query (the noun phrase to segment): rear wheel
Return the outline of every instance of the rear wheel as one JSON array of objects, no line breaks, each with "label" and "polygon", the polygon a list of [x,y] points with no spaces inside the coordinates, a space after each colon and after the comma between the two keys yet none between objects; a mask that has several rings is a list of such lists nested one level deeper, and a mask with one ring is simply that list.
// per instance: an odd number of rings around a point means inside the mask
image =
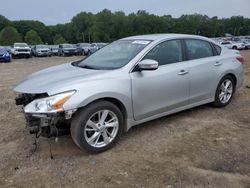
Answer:
[{"label": "rear wheel", "polygon": [[71,123],[71,134],[72,138],[76,145],[80,147],[81,149],[85,149],[90,152],[95,153],[101,152],[106,150],[112,147],[117,141],[121,135],[123,128],[123,116],[120,110],[117,106],[110,102],[106,101],[98,101],[91,104],[85,108],[77,112],[74,116]]},{"label": "rear wheel", "polygon": [[222,78],[217,87],[216,93],[215,96],[215,100],[212,104],[217,107],[223,107],[229,104],[233,96],[235,89],[235,83],[232,77],[228,75]]}]

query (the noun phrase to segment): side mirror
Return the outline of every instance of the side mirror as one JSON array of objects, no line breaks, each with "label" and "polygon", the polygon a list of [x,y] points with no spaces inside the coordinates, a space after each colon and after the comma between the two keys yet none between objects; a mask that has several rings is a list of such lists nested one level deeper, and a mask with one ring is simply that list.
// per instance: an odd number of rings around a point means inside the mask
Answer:
[{"label": "side mirror", "polygon": [[150,70],[154,70],[158,69],[158,64],[160,64],[156,61],[151,59],[144,59],[146,60],[141,60],[143,61],[139,62],[138,67],[140,71],[146,70],[144,71]]}]

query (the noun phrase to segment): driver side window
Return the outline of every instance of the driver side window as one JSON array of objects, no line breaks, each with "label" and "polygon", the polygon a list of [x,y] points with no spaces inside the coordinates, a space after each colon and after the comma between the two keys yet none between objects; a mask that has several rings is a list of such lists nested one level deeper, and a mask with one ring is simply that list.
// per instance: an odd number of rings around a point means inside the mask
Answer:
[{"label": "driver side window", "polygon": [[181,41],[179,40],[169,40],[171,41],[166,41],[159,44],[152,49],[143,59],[151,59],[157,61],[159,64],[159,66],[183,61],[182,48]]}]

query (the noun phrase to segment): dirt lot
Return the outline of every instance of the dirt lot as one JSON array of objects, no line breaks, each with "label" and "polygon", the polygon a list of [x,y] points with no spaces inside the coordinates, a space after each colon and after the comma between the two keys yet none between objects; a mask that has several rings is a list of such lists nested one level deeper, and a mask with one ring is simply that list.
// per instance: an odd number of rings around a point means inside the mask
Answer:
[{"label": "dirt lot", "polygon": [[[246,84],[250,86],[250,50],[240,52],[246,57],[244,87],[237,92],[230,105],[221,109],[214,108],[206,105],[153,121],[132,128],[128,133],[124,134],[119,142],[112,150],[96,155],[91,155],[78,149],[73,143],[70,136],[60,137],[57,143],[52,139],[48,140],[44,138],[39,139],[37,151],[34,153],[34,139],[26,130],[23,115],[14,103],[15,95],[12,90],[13,85],[27,75],[40,69],[78,59],[81,57],[59,58],[61,57],[23,59],[15,60],[9,64],[0,63],[0,167],[0,187],[139,187],[221,187],[250,187],[250,89],[246,88]],[[50,141],[54,159],[50,159],[49,141]]]}]

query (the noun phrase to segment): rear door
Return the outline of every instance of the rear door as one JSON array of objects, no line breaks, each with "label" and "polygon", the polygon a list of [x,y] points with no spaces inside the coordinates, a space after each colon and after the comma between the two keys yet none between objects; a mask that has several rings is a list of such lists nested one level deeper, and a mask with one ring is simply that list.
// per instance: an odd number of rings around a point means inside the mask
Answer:
[{"label": "rear door", "polygon": [[215,55],[215,50],[212,45],[208,42],[203,40],[191,39],[186,39],[185,41],[187,52],[187,58],[190,60],[186,63],[189,64],[190,75],[190,93],[189,102],[190,104],[204,101],[213,98],[214,96],[218,78],[217,71],[222,64],[219,57]]}]

